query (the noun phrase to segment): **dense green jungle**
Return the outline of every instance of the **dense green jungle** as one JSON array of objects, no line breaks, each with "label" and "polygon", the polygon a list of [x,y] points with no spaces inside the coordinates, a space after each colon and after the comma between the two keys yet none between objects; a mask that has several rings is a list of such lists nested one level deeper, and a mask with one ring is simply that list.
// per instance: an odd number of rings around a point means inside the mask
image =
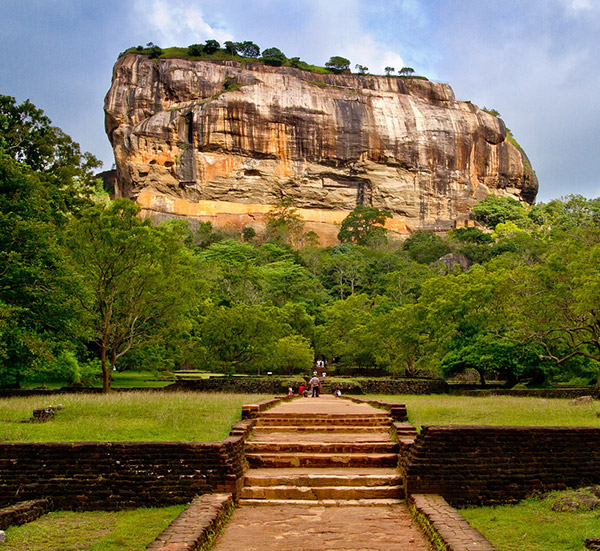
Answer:
[{"label": "dense green jungle", "polygon": [[109,389],[113,370],[204,370],[229,374],[298,374],[310,369],[316,357],[328,359],[330,371],[338,375],[454,376],[470,369],[477,372],[481,382],[491,378],[503,381],[508,385],[599,384],[600,349],[600,199],[570,196],[530,206],[505,197],[489,196],[474,207],[472,215],[478,226],[451,230],[445,235],[416,231],[402,242],[390,238],[382,226],[389,212],[360,205],[341,223],[338,246],[320,247],[316,236],[304,230],[303,221],[285,198],[269,212],[266,231],[259,235],[249,226],[241,232],[224,231],[204,222],[193,230],[183,221],[171,221],[156,225],[138,216],[138,206],[126,199],[111,200],[93,173],[100,164],[28,101],[18,105],[13,97],[0,97],[0,387],[19,387],[59,379],[71,384],[88,384],[101,378],[105,390]]}]

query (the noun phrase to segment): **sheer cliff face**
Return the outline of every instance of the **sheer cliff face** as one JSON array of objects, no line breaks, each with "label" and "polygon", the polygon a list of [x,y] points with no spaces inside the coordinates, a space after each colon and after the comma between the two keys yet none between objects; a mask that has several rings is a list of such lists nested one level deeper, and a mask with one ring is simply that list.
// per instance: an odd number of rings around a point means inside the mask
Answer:
[{"label": "sheer cliff face", "polygon": [[114,68],[113,81],[105,101],[106,129],[115,153],[119,182],[119,195],[135,198],[147,214],[209,220],[218,225],[260,227],[270,207],[283,197],[290,197],[308,224],[327,243],[334,241],[338,223],[359,203],[389,209],[395,215],[388,228],[400,233],[419,228],[450,227],[454,220],[467,218],[472,205],[490,192],[532,202],[537,192],[537,180],[524,153],[508,141],[502,121],[469,103],[456,101],[451,86],[419,79],[352,75],[320,75],[290,68],[274,68],[255,63],[188,61],[183,59],[151,60],[146,56],[131,54],[121,57]]}]

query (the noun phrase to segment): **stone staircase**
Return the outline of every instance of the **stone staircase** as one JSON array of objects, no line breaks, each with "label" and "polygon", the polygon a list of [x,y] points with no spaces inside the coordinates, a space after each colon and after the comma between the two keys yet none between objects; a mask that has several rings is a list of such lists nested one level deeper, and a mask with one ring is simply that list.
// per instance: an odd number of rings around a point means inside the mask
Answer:
[{"label": "stone staircase", "polygon": [[240,497],[240,504],[278,504],[375,505],[395,503],[404,497],[401,476],[397,469],[398,455],[398,444],[390,439],[391,418],[383,411],[372,409],[373,413],[356,414],[330,413],[279,413],[275,411],[264,412],[259,416],[251,438],[246,444],[246,457],[251,468],[246,474]]}]

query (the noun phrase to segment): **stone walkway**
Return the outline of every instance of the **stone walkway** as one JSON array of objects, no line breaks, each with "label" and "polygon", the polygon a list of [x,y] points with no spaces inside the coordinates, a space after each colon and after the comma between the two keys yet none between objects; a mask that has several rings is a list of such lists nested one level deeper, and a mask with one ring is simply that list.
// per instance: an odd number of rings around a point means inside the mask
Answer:
[{"label": "stone walkway", "polygon": [[429,551],[431,546],[411,518],[405,503],[399,474],[396,469],[398,448],[389,435],[390,419],[384,410],[323,394],[320,398],[303,398],[283,403],[261,414],[246,448],[246,455],[251,467],[246,476],[239,507],[235,510],[230,523],[212,548],[216,551],[261,550],[350,550]]}]

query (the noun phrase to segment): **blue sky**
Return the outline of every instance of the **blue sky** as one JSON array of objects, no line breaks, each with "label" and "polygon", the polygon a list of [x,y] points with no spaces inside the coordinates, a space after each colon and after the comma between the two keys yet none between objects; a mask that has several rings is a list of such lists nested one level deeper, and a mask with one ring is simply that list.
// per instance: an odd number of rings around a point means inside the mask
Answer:
[{"label": "blue sky", "polygon": [[600,0],[371,0],[0,0],[3,21],[0,30],[0,93],[15,96],[19,102],[29,98],[61,128],[110,167],[114,160],[103,126],[103,98],[110,85],[112,66],[121,50],[151,41],[162,46],[185,46],[210,39],[256,42],[261,48],[277,46],[290,57],[297,56],[311,63],[323,64],[333,55],[341,55],[382,74],[384,66],[409,66],[429,78],[451,84],[458,99],[497,109],[529,156],[540,180],[538,199],[544,201],[573,193],[595,198],[600,195]]}]

